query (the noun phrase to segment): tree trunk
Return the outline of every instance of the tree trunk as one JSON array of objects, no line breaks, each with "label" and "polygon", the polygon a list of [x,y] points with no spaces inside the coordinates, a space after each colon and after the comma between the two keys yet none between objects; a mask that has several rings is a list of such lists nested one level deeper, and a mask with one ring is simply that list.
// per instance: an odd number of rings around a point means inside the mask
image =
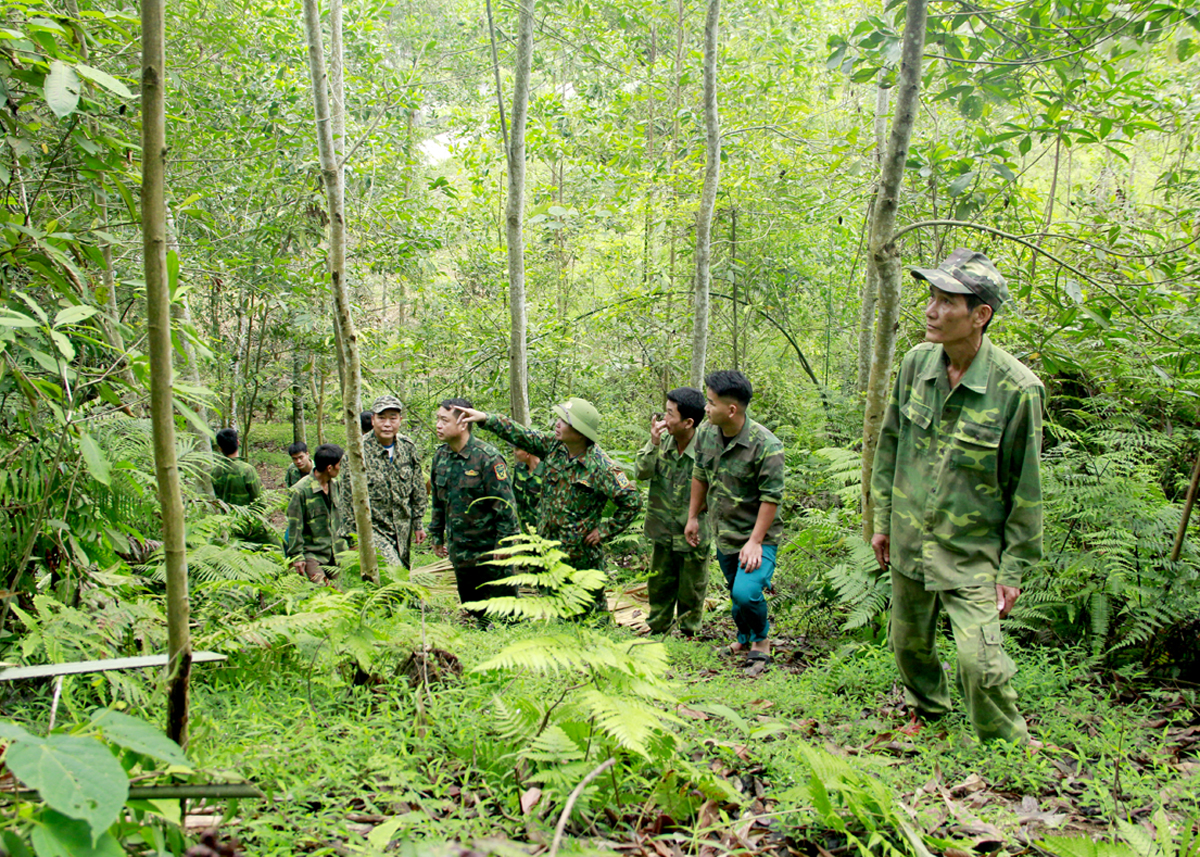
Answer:
[{"label": "tree trunk", "polygon": [[305,0],[303,5],[315,110],[319,158],[327,196],[330,226],[329,262],[340,362],[344,368],[342,394],[344,421],[346,426],[353,509],[357,532],[361,572],[364,577],[377,583],[379,579],[368,498],[363,441],[357,404],[361,398],[361,367],[358,346],[345,275],[345,230],[342,170],[335,157],[332,123],[317,0]]},{"label": "tree trunk", "polygon": [[516,61],[510,147],[508,153],[509,186],[505,217],[509,275],[509,304],[511,319],[510,369],[510,411],[512,419],[527,426],[529,420],[528,372],[527,363],[527,326],[523,232],[525,173],[525,136],[533,43],[533,24],[534,0],[521,0],[519,8]]},{"label": "tree trunk", "polygon": [[306,443],[306,431],[304,407],[304,360],[298,337],[293,334],[292,367],[292,413],[293,443]]},{"label": "tree trunk", "polygon": [[705,371],[709,314],[711,233],[720,173],[720,141],[716,86],[717,43],[719,22],[720,0],[709,0],[705,29],[704,69],[704,107],[706,131],[706,170],[697,220],[697,240],[694,297],[694,321],[690,378],[692,387],[701,388]]},{"label": "tree trunk", "polygon": [[732,295],[732,365],[735,370],[739,369],[739,322],[737,264],[737,209],[734,205],[730,210],[731,221],[730,226],[730,272]]},{"label": "tree trunk", "polygon": [[655,168],[655,109],[654,76],[657,53],[657,28],[651,24],[648,47],[646,99],[647,109],[646,134],[646,161],[650,169],[650,176],[645,197],[642,273],[642,287],[649,287],[651,278],[652,260],[652,241],[654,217],[654,206],[657,172]]},{"label": "tree trunk", "polygon": [[163,8],[161,0],[143,0],[141,8],[142,44],[142,75],[141,84],[143,175],[141,198],[144,264],[151,373],[150,410],[152,421],[158,496],[161,507],[167,582],[168,644],[167,699],[167,736],[186,747],[191,653],[184,516],[174,432],[171,324],[166,262],[166,219],[164,179],[166,149],[165,132],[165,77]]},{"label": "tree trunk", "polygon": [[[860,307],[857,386],[860,393],[865,393],[868,385],[874,340],[874,330],[878,292],[878,279],[876,267],[868,262]],[[882,165],[884,154],[886,126],[890,89],[883,86],[885,72],[881,71],[877,82],[874,127],[875,146],[873,152],[877,178]],[[867,220],[871,221],[874,205],[873,199],[868,208]]]},{"label": "tree trunk", "polygon": [[870,494],[870,481],[879,432],[888,400],[888,390],[897,334],[901,285],[901,268],[898,248],[893,237],[899,195],[918,105],[921,76],[921,60],[925,36],[927,0],[908,0],[895,112],[885,155],[869,231],[869,265],[875,267],[879,292],[878,320],[866,398],[863,435],[863,532],[868,541],[873,534],[873,500]]}]

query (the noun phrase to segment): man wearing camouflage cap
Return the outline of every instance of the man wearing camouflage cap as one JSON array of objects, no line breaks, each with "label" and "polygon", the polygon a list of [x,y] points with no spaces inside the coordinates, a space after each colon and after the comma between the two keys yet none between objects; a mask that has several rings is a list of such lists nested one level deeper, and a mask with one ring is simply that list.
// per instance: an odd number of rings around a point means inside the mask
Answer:
[{"label": "man wearing camouflage cap", "polygon": [[[605,559],[602,545],[629,527],[641,508],[641,498],[636,486],[596,443],[599,435],[600,415],[592,403],[580,398],[572,398],[552,408],[559,419],[553,434],[523,427],[506,417],[488,414],[469,408],[459,408],[465,422],[476,422],[513,445],[540,457],[544,466],[542,496],[539,506],[538,534],[559,541],[573,568],[604,570]],[[595,611],[607,611],[604,591],[602,587],[593,593]],[[609,522],[602,522],[603,510],[610,499],[617,509]]]},{"label": "man wearing camouflage cap", "polygon": [[929,284],[929,299],[925,309],[926,341],[905,355],[887,409],[874,461],[871,485],[875,506],[872,545],[881,568],[890,569],[893,588],[890,639],[916,729],[922,719],[934,719],[950,711],[948,684],[934,642],[940,608],[949,616],[958,653],[958,678],[978,738],[1026,743],[1029,735],[1010,682],[1016,668],[1002,647],[1000,620],[1008,615],[1019,595],[1022,573],[1042,556],[1042,497],[1039,471],[1044,388],[1031,371],[985,336],[992,316],[1009,297],[1004,279],[984,254],[960,248],[936,269],[911,269],[912,276]]},{"label": "man wearing camouflage cap", "polygon": [[[414,531],[416,543],[420,545],[426,537],[422,522],[426,507],[426,491],[419,452],[412,440],[399,432],[402,415],[402,404],[394,395],[383,395],[376,399],[372,408],[372,433],[364,437],[364,455],[375,547],[387,565],[410,566],[410,545]],[[339,480],[338,506],[343,509],[351,509],[350,480]],[[340,535],[344,537],[353,530],[355,523],[353,514],[344,515]]]}]

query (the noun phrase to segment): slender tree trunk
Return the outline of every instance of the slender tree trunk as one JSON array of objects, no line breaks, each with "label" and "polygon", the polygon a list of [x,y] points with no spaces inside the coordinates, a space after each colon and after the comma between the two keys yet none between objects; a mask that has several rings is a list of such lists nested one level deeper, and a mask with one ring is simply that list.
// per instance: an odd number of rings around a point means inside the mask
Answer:
[{"label": "slender tree trunk", "polygon": [[737,260],[737,206],[732,206],[730,210],[731,219],[730,230],[730,273],[732,293],[732,345],[733,367],[736,371],[739,367],[739,318],[738,295]]},{"label": "slender tree trunk", "polygon": [[648,286],[651,278],[652,261],[652,243],[654,216],[654,205],[656,185],[655,153],[655,110],[656,100],[653,92],[654,76],[657,53],[657,27],[651,24],[647,62],[647,89],[646,156],[650,169],[650,176],[645,197],[642,273],[642,282],[644,287]]},{"label": "slender tree trunk", "polygon": [[720,0],[709,0],[705,28],[704,68],[703,72],[706,137],[706,171],[697,219],[697,240],[694,296],[694,320],[690,380],[693,387],[701,387],[705,371],[708,334],[710,276],[711,232],[719,182],[721,142],[720,138],[716,86],[717,45],[720,7]]},{"label": "slender tree trunk", "polygon": [[508,154],[509,186],[505,217],[509,275],[509,300],[511,321],[510,368],[510,411],[512,419],[522,424],[530,422],[527,365],[527,326],[523,229],[525,177],[525,136],[533,44],[533,26],[534,0],[520,0],[510,148]]},{"label": "slender tree trunk", "polygon": [[304,360],[298,337],[293,336],[292,363],[292,411],[293,443],[306,443],[306,431],[304,407]]},{"label": "slender tree trunk", "polygon": [[[199,388],[204,386],[199,370],[197,357],[191,339],[181,332],[179,338],[184,358],[183,375],[192,387]],[[178,327],[194,328],[187,295],[183,294],[180,298],[171,304],[171,315]],[[168,253],[174,253],[178,260],[180,256],[178,239],[172,212],[166,208],[166,236]],[[212,440],[208,432],[195,425],[193,431],[197,446],[204,454],[206,461],[210,460],[212,453]],[[202,491],[209,496],[213,495],[210,474],[206,467],[199,470],[199,480]],[[196,410],[197,415],[206,427],[210,424],[208,408],[202,404],[198,404]]]},{"label": "slender tree trunk", "polygon": [[898,201],[918,105],[921,76],[921,60],[925,36],[927,0],[908,0],[895,112],[885,155],[869,233],[869,264],[876,269],[879,292],[878,320],[865,405],[863,437],[863,532],[868,541],[873,534],[873,500],[870,494],[870,483],[874,456],[888,398],[889,383],[898,327],[901,281],[899,250],[893,237]]},{"label": "slender tree trunk", "polygon": [[363,441],[357,404],[361,399],[361,367],[356,334],[345,275],[345,228],[342,171],[335,157],[332,123],[317,0],[305,0],[303,4],[315,110],[319,156],[329,209],[330,231],[329,256],[332,292],[343,375],[342,399],[349,460],[353,510],[357,529],[361,571],[365,578],[378,582],[379,578],[368,498]]},{"label": "slender tree trunk", "polygon": [[[865,266],[865,279],[861,298],[859,330],[857,387],[860,393],[865,393],[868,385],[873,347],[878,295],[878,276],[876,267],[869,263]],[[874,115],[874,162],[877,179],[883,162],[885,146],[886,124],[889,102],[890,89],[883,86],[885,72],[881,71],[877,80],[876,99]],[[875,201],[873,197],[868,206],[868,223],[872,218]]]},{"label": "slender tree trunk", "polygon": [[168,651],[167,689],[167,736],[186,747],[191,651],[189,627],[188,575],[184,531],[184,516],[174,432],[170,301],[166,265],[166,218],[164,176],[166,150],[165,131],[165,74],[163,9],[161,0],[143,0],[141,7],[142,45],[142,77],[141,84],[143,175],[141,199],[149,347],[151,363],[150,411],[152,420],[158,497],[161,506],[167,577]]}]

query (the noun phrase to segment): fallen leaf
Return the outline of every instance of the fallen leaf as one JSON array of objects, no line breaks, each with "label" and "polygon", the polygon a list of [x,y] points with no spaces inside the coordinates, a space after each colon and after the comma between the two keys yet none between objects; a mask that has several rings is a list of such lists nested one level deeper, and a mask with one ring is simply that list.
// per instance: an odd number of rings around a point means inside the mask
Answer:
[{"label": "fallen leaf", "polygon": [[690,718],[702,721],[706,721],[710,719],[708,715],[704,712],[682,706],[678,706],[677,709],[677,713],[681,716]]},{"label": "fallen leaf", "polygon": [[951,795],[959,797],[975,793],[987,787],[987,783],[980,777],[976,774],[971,774],[967,779],[949,789]]},{"label": "fallen leaf", "polygon": [[520,803],[522,814],[528,815],[539,801],[542,795],[542,790],[536,787],[531,787],[524,792],[520,799]]}]

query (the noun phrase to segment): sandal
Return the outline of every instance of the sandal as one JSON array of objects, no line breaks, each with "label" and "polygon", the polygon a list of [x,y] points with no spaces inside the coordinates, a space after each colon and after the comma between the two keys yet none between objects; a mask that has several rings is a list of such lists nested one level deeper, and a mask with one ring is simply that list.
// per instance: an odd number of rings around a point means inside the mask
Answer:
[{"label": "sandal", "polygon": [[747,653],[746,658],[742,666],[744,672],[749,676],[756,676],[762,673],[769,666],[773,663],[773,659],[770,654],[763,652],[752,650]]}]

